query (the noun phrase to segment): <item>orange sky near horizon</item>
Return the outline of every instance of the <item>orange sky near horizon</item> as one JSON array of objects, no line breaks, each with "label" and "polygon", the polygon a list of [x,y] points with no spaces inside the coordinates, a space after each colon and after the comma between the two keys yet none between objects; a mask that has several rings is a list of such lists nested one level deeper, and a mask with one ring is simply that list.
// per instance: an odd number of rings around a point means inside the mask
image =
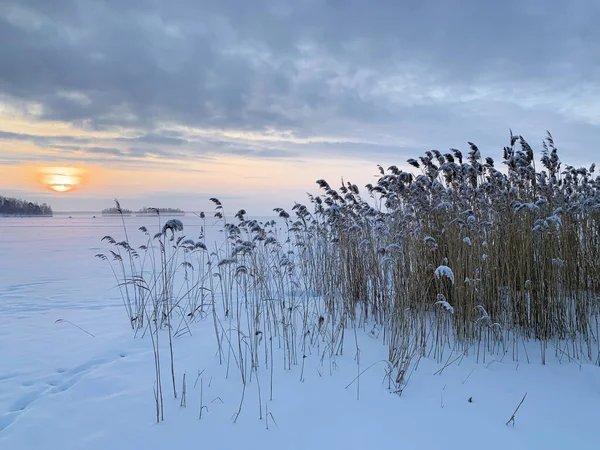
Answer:
[{"label": "orange sky near horizon", "polygon": [[[213,196],[236,199],[228,208],[255,210],[260,214],[267,214],[275,207],[291,208],[295,202],[307,202],[307,192],[317,194],[314,162],[267,160],[256,160],[249,158],[222,157],[210,162],[195,163],[162,169],[156,163],[134,169],[120,168],[118,163],[108,162],[104,164],[75,163],[67,166],[79,179],[74,189],[63,192],[56,192],[49,188],[46,171],[61,164],[57,162],[47,161],[14,165],[0,165],[0,191],[21,191],[28,200],[49,203],[56,211],[71,210],[69,204],[78,205],[84,204],[89,206],[74,206],[72,210],[98,210],[111,205],[114,198],[125,198],[124,207],[135,208],[154,205],[179,207],[188,210],[207,210],[211,208],[209,198]],[[320,166],[319,172],[334,185],[338,185],[342,172],[345,180],[360,183],[352,174],[362,179],[370,174],[363,163],[357,164],[347,161],[324,160],[317,162]],[[160,205],[152,200],[158,196]],[[171,193],[172,201],[166,199]],[[186,193],[186,198],[182,198],[181,193]]]},{"label": "orange sky near horizon", "polygon": [[[0,131],[11,135],[0,136],[0,195],[17,196],[31,201],[46,202],[56,210],[98,210],[110,205],[115,197],[128,199],[131,203],[123,206],[134,208],[150,205],[178,207],[189,210],[210,207],[209,196],[231,198],[235,208],[256,209],[262,214],[268,213],[275,207],[292,207],[295,202],[307,202],[307,192],[318,194],[316,179],[323,178],[336,186],[342,178],[362,186],[371,180],[376,171],[375,164],[366,165],[365,160],[350,156],[342,159],[328,158],[324,151],[317,157],[259,157],[242,154],[238,156],[225,153],[196,151],[192,144],[189,150],[185,147],[158,148],[156,152],[132,156],[122,142],[123,137],[138,136],[141,130],[121,129],[109,131],[90,130],[65,122],[40,120],[35,105],[19,110],[0,103]],[[275,133],[261,134],[223,131],[221,137],[256,148],[292,142],[296,145],[310,145],[309,141]],[[174,125],[171,129],[187,133],[193,145],[196,136],[211,135],[219,131],[183,128]],[[114,150],[114,154],[93,153],[99,144]],[[65,178],[74,175],[77,180]],[[66,168],[57,171],[50,168]]]}]

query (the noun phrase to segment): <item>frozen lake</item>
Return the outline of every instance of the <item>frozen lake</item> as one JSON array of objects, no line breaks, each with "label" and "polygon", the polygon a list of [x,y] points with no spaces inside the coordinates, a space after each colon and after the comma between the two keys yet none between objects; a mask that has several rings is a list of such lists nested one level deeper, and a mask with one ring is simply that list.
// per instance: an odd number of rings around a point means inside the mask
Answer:
[{"label": "frozen lake", "polygon": [[[266,402],[266,373],[261,372],[263,419],[259,420],[257,380],[250,381],[239,420],[234,425],[231,418],[238,409],[241,392],[239,374],[227,374],[225,366],[219,366],[210,319],[193,324],[192,335],[179,338],[175,353],[178,384],[187,375],[187,408],[180,407],[180,399],[172,399],[165,381],[165,421],[156,425],[154,413],[152,346],[148,337],[135,339],[108,264],[93,256],[109,248],[101,239],[105,234],[123,238],[120,219],[58,216],[54,218],[0,218],[0,448],[10,450],[41,448],[80,449],[185,448],[199,446],[213,449],[248,448],[377,448],[395,446],[406,448],[476,448],[497,449],[566,448],[589,449],[598,448],[597,423],[600,400],[600,369],[592,364],[552,360],[543,367],[533,355],[531,364],[504,359],[478,364],[468,357],[450,365],[440,374],[434,375],[442,366],[423,358],[401,397],[390,393],[383,382],[387,348],[367,333],[359,332],[356,338],[360,351],[360,385],[353,381],[358,374],[352,334],[347,352],[336,360],[331,371],[322,372],[318,354],[307,354],[307,366],[301,383],[299,367],[284,371],[277,365],[274,399]],[[146,217],[128,217],[130,239],[142,224],[153,230],[157,221]],[[182,217],[187,235],[197,238],[201,225],[198,217]],[[517,414],[515,427],[505,425],[526,392],[527,397]],[[199,421],[200,402],[206,407]],[[215,228],[207,230],[210,237],[219,231]],[[530,355],[539,350],[533,344]]]}]

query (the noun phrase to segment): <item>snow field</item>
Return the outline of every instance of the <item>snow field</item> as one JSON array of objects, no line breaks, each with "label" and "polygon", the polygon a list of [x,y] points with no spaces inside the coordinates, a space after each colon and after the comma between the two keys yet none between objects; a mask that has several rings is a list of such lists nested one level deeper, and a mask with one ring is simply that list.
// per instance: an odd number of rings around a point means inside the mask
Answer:
[{"label": "snow field", "polygon": [[[560,448],[597,449],[597,415],[600,398],[600,369],[593,364],[548,358],[544,367],[539,362],[539,344],[527,344],[532,363],[512,361],[510,353],[478,364],[472,354],[464,357],[447,349],[444,358],[448,367],[423,357],[416,362],[401,396],[389,392],[386,377],[387,348],[365,328],[356,334],[361,364],[357,367],[355,333],[346,332],[343,355],[321,359],[324,345],[307,352],[302,383],[300,365],[284,371],[282,350],[275,348],[273,371],[273,401],[269,401],[270,371],[263,364],[247,383],[241,414],[233,424],[242,393],[240,372],[233,363],[219,365],[214,330],[210,317],[191,324],[191,334],[176,338],[174,348],[178,399],[172,397],[168,359],[168,340],[161,336],[163,391],[165,404],[164,421],[156,424],[154,410],[154,362],[150,337],[134,337],[109,268],[93,255],[107,248],[99,239],[106,234],[119,234],[120,224],[116,219],[66,218],[7,219],[0,221],[0,448],[15,450],[34,448],[88,449],[183,448],[200,445],[212,448],[367,448],[383,446],[423,449],[438,447],[503,449]],[[526,392],[527,397],[516,415],[514,427],[505,425]],[[185,218],[187,235],[200,230],[192,218]],[[182,377],[186,375],[186,407],[181,407]],[[151,226],[145,217],[138,222]],[[201,390],[203,410],[200,420]]]}]

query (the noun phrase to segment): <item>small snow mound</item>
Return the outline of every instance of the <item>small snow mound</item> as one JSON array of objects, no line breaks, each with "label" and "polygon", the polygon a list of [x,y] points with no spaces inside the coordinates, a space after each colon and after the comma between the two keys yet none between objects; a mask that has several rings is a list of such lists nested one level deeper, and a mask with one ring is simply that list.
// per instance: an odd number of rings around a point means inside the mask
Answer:
[{"label": "small snow mound", "polygon": [[436,239],[431,236],[427,236],[424,238],[424,242],[432,244],[437,244]]},{"label": "small snow mound", "polygon": [[444,202],[440,202],[436,207],[435,209],[439,210],[446,209],[452,209],[452,203],[445,201]]},{"label": "small snow mound", "polygon": [[444,265],[440,265],[435,271],[434,273],[437,278],[440,279],[444,276],[450,279],[451,283],[454,284],[455,280],[454,274],[452,270],[448,266]]},{"label": "small snow mound", "polygon": [[558,226],[562,225],[562,221],[560,217],[556,215],[551,215],[553,216],[549,216],[546,220],[550,223],[556,224]]},{"label": "small snow mound", "polygon": [[438,299],[435,303],[435,305],[439,305],[446,311],[452,314],[454,314],[454,308],[449,304],[447,300],[442,294],[438,294],[437,299]]}]

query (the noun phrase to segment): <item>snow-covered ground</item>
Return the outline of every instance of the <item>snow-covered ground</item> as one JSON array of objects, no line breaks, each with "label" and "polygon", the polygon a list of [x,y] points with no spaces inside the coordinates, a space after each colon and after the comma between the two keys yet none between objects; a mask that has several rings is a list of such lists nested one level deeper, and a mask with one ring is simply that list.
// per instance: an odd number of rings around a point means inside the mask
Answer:
[{"label": "snow-covered ground", "polygon": [[[514,362],[511,355],[477,364],[471,356],[455,360],[448,349],[449,366],[437,374],[444,364],[422,358],[401,396],[389,392],[385,378],[387,348],[368,332],[359,332],[360,366],[356,367],[354,334],[350,333],[345,354],[323,364],[316,352],[307,356],[302,383],[300,366],[284,372],[280,364],[275,366],[273,400],[268,402],[269,385],[267,372],[249,382],[239,419],[232,423],[243,393],[239,372],[218,364],[213,326],[210,320],[194,323],[191,335],[176,339],[175,366],[179,392],[184,372],[187,380],[186,407],[180,406],[181,398],[173,399],[168,364],[164,364],[165,421],[156,424],[154,406],[154,362],[150,338],[134,337],[108,265],[93,255],[107,249],[100,239],[107,234],[120,235],[120,221],[114,218],[58,217],[33,219],[0,219],[0,448],[4,450],[39,449],[123,449],[208,448],[212,449],[255,448],[267,449],[372,448],[598,449],[600,442],[597,425],[600,411],[600,368],[588,362],[577,363],[550,359],[544,367],[539,362],[539,346],[532,342],[527,348],[531,361]],[[198,235],[200,225],[194,217],[185,217],[186,233]],[[128,218],[132,230],[143,224],[150,226],[151,218]],[[513,425],[505,425],[526,393]],[[263,395],[259,410],[258,385]],[[356,382],[355,376],[372,365]]]}]

